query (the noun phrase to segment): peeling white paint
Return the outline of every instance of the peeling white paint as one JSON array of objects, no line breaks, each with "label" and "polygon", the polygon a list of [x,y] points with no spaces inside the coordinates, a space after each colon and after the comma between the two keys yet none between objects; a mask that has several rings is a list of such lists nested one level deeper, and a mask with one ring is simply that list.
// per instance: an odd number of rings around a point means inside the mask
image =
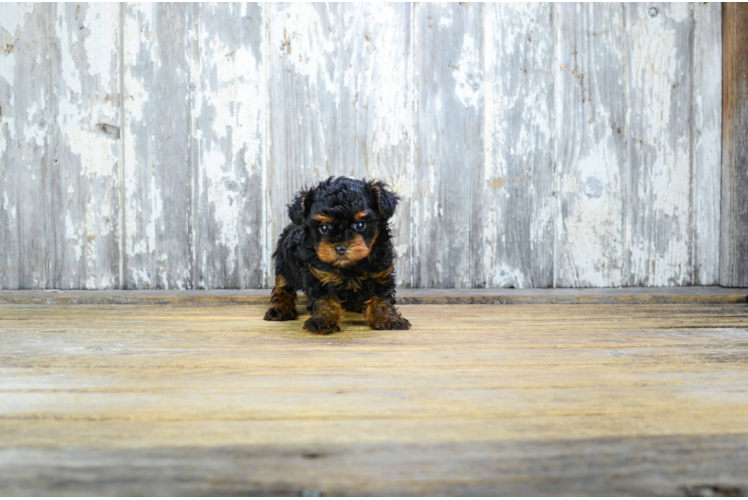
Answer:
[{"label": "peeling white paint", "polygon": [[67,242],[71,245],[75,253],[76,261],[80,261],[82,254],[83,249],[83,245],[81,236],[78,232],[78,227],[73,221],[69,212],[65,216],[66,234]]},{"label": "peeling white paint", "polygon": [[689,10],[688,3],[684,2],[675,2],[669,4],[669,17],[674,21],[680,23],[688,20],[689,16]]},{"label": "peeling white paint", "polygon": [[675,85],[687,83],[679,78],[686,67],[688,47],[682,44],[687,28],[681,6],[674,4],[661,5],[656,15],[643,4],[630,5],[635,18],[632,22],[629,40],[631,56],[632,92],[636,99],[631,104],[640,110],[631,129],[634,152],[638,161],[645,162],[647,178],[639,180],[644,203],[639,208],[649,220],[642,233],[629,221],[631,271],[635,282],[653,286],[676,286],[688,284],[690,277],[689,219],[690,203],[690,147],[688,134],[681,135],[673,132],[685,126],[677,116],[688,116],[690,103],[686,100],[673,100]]},{"label": "peeling white paint", "polygon": [[623,237],[620,197],[619,179],[614,174],[618,169],[618,158],[615,151],[602,141],[588,151],[584,151],[574,164],[574,172],[561,177],[561,192],[566,194],[568,216],[563,218],[561,235],[567,243],[560,254],[560,263],[567,273],[562,283],[567,286],[574,284],[581,286],[622,286],[623,282],[623,269],[621,265]]},{"label": "peeling white paint", "polygon": [[24,128],[24,137],[27,143],[41,146],[45,144],[48,131],[45,114],[44,99],[43,93],[40,92],[39,99],[41,103],[41,109],[37,104],[37,102],[33,102],[31,106],[26,111],[27,119]]},{"label": "peeling white paint", "polygon": [[155,175],[151,175],[151,180],[149,193],[151,197],[150,200],[151,207],[150,218],[149,217],[145,230],[146,238],[146,247],[148,251],[155,252],[156,248],[156,225],[162,215],[163,209],[163,198],[161,192],[161,187],[157,185]]},{"label": "peeling white paint", "polygon": [[2,4],[2,15],[0,18],[0,28],[12,34],[16,33],[17,28],[21,28],[25,25],[27,16],[34,13],[37,5],[33,3],[8,2]]},{"label": "peeling white paint", "polygon": [[138,286],[139,289],[151,289],[151,281],[149,273],[144,269],[130,267],[127,271],[133,275],[134,281]]},{"label": "peeling white paint", "polygon": [[[270,23],[270,39],[273,44],[271,50],[276,51],[286,58],[293,68],[293,72],[307,78],[310,87],[317,87],[329,93],[338,105],[339,99],[338,86],[335,77],[324,63],[327,59],[326,55],[335,53],[339,49],[334,36],[326,30],[317,9],[329,9],[331,4],[297,3],[285,5],[275,13],[275,21]],[[332,15],[328,19],[335,19]]]},{"label": "peeling white paint", "polygon": [[116,151],[113,147],[112,141],[106,136],[101,133],[97,133],[77,128],[73,128],[68,135],[70,147],[72,153],[80,156],[83,174],[87,176],[111,176],[116,171],[117,159],[115,155]]},{"label": "peeling white paint", "polygon": [[625,169],[625,123],[622,101],[626,98],[622,75],[626,74],[627,53],[625,35],[619,14],[621,6],[617,4],[559,5],[558,35],[555,95],[557,176],[559,213],[556,218],[555,285],[563,287],[619,286],[628,284],[624,266],[624,242],[625,180],[621,176]]},{"label": "peeling white paint", "polygon": [[[149,271],[143,268],[134,266],[132,262],[136,262],[142,267],[156,251],[156,225],[162,212],[164,200],[153,171],[154,165],[143,164],[143,158],[152,158],[148,150],[149,146],[146,135],[136,133],[143,125],[144,113],[153,102],[140,76],[136,71],[144,71],[138,61],[158,61],[154,31],[153,6],[149,5],[132,4],[127,6],[123,24],[124,94],[125,99],[123,141],[125,163],[124,168],[124,209],[126,241],[123,249],[128,263],[126,273],[132,277],[131,286],[149,288],[154,286]],[[145,170],[149,174],[147,184],[142,187],[148,191],[148,199],[142,201],[139,183],[139,174]]]},{"label": "peeling white paint", "polygon": [[522,270],[503,264],[499,264],[492,268],[492,273],[489,277],[492,287],[505,288],[509,287],[518,288],[524,288],[527,286],[525,282],[524,273]]},{"label": "peeling white paint", "polygon": [[[14,51],[10,50],[0,54],[0,81],[5,81],[9,87],[13,88],[15,81],[15,72],[16,60]],[[5,39],[12,40],[11,36],[9,36]],[[2,42],[3,38],[0,38],[0,45]]]},{"label": "peeling white paint", "polygon": [[110,80],[117,78],[115,59],[117,52],[111,49],[117,47],[118,25],[118,16],[110,3],[87,3],[86,7],[85,24],[90,33],[84,38],[84,46],[86,54],[87,68],[89,74],[100,78],[105,86],[110,85]]},{"label": "peeling white paint", "polygon": [[[116,286],[108,267],[111,234],[118,222],[111,214],[120,182],[124,182],[124,255],[131,287],[220,286],[223,275],[258,271],[238,268],[250,241],[263,238],[260,254],[268,255],[285,220],[286,192],[308,180],[338,173],[384,179],[403,199],[393,223],[398,264],[398,282],[417,285],[433,283],[434,270],[446,285],[537,286],[536,268],[554,262],[561,285],[614,286],[632,281],[649,285],[715,282],[718,259],[721,68],[719,5],[628,5],[628,45],[613,45],[606,30],[592,30],[576,41],[577,62],[572,67],[572,47],[564,47],[565,27],[545,33],[563,7],[528,4],[468,6],[484,13],[472,19],[464,7],[419,5],[200,5],[187,12],[187,33],[157,33],[164,20],[159,6],[128,4],[124,10],[124,123],[120,140],[99,125],[118,126],[118,6],[83,3],[76,21],[69,6],[49,6],[57,61],[53,95],[56,113],[50,123],[43,84],[36,100],[19,91],[18,62],[46,65],[41,50],[28,52],[24,35],[40,36],[35,4],[5,4],[0,22],[0,89],[6,86],[0,121],[0,168],[39,185],[39,169],[32,168],[46,145],[58,152],[66,207],[58,233],[67,246],[62,284],[90,288]],[[148,73],[163,67],[171,38],[186,45],[190,87],[183,102],[190,114],[189,165],[164,166],[156,152],[163,142],[152,108],[163,99]],[[207,273],[193,275],[175,260],[168,230],[168,207],[182,196],[151,172],[194,167],[197,178],[183,187],[194,197],[192,266]],[[621,155],[615,132],[616,115],[594,101],[610,89],[594,88],[590,74],[614,72],[609,59],[584,59],[595,43],[611,43],[609,57],[630,60],[631,67],[607,80],[627,89],[628,123],[639,124],[629,133],[627,155]],[[263,40],[259,49],[210,24],[228,12],[231,19],[246,18],[254,8],[263,12]],[[429,47],[418,46],[420,29],[455,39],[447,68],[426,67]],[[623,162],[636,160],[642,172],[635,208],[622,206],[626,180],[617,175]],[[443,130],[460,119],[468,131],[477,117],[482,128],[484,152],[467,147],[456,162],[449,155],[472,137]],[[463,248],[457,264],[438,243],[452,236],[471,242],[477,234],[483,238],[476,257]],[[1,221],[19,221],[14,194],[3,184]],[[465,168],[483,167],[469,190],[454,165],[464,160]],[[599,6],[573,5],[574,21],[582,21]],[[576,85],[584,98],[559,104],[568,85]],[[592,121],[570,127],[569,106]],[[611,23],[623,27],[620,4],[609,7]],[[260,203],[253,204],[252,183],[261,181],[265,187]],[[693,69],[681,54],[690,50],[686,34],[693,29]],[[691,103],[694,142],[682,131]],[[268,212],[246,225],[248,205]],[[554,225],[557,229],[556,254],[545,257]],[[427,71],[438,71],[442,81],[426,87]],[[125,161],[121,180],[116,169],[120,141]],[[624,208],[643,219],[622,223]],[[47,279],[40,273],[26,281],[42,287]],[[693,104],[684,89],[693,73]],[[584,140],[565,158],[564,148],[576,140]],[[290,109],[272,108],[284,98]],[[434,9],[431,20],[421,16],[425,9]],[[623,275],[624,262],[630,263],[631,276]],[[471,209],[482,225],[470,222]]]},{"label": "peeling white paint", "polygon": [[4,212],[9,214],[11,219],[15,220],[17,216],[17,209],[15,205],[11,207],[8,202],[7,193],[3,193],[3,210]]},{"label": "peeling white paint", "polygon": [[[545,286],[549,277],[542,269],[549,268],[546,256],[552,243],[552,225],[555,215],[548,187],[542,180],[549,177],[552,115],[549,96],[552,83],[549,72],[554,37],[548,6],[543,4],[486,4],[483,16],[483,50],[486,67],[484,94],[483,134],[485,153],[483,157],[483,251],[481,261],[485,286]],[[537,191],[537,185],[543,186],[544,192]]]},{"label": "peeling white paint", "polygon": [[203,167],[207,186],[201,187],[207,191],[207,198],[214,211],[213,223],[218,229],[219,243],[229,250],[230,254],[229,263],[229,272],[233,272],[236,254],[239,244],[239,230],[238,226],[239,218],[236,210],[241,210],[242,205],[237,198],[236,194],[226,189],[226,184],[230,182],[236,182],[231,172],[225,172],[223,166],[227,163],[224,155],[217,151],[205,151],[203,158]]},{"label": "peeling white paint", "polygon": [[695,99],[692,118],[693,164],[693,238],[694,272],[695,284],[702,285],[718,284],[719,265],[721,181],[722,105],[722,59],[721,4],[696,4],[694,6],[694,47],[693,94]]},{"label": "peeling white paint", "polygon": [[73,45],[78,42],[79,33],[76,33],[77,29],[71,29],[68,24],[66,16],[63,8],[61,10],[58,21],[55,25],[56,35],[60,41],[61,45],[60,56],[61,54],[60,66],[61,74],[64,85],[75,97],[76,93],[79,99],[82,91],[80,77],[80,71],[73,57]]},{"label": "peeling white paint", "polygon": [[[488,8],[484,10],[483,21],[483,51],[485,60],[489,62],[486,66],[485,79],[487,83],[484,87],[484,101],[483,128],[485,153],[483,157],[483,181],[485,186],[490,187],[494,179],[505,179],[503,160],[503,156],[496,154],[496,145],[497,135],[503,135],[502,127],[506,124],[496,116],[493,111],[496,105],[496,96],[494,90],[494,83],[496,79],[496,65],[492,62],[497,60],[496,41],[496,27],[498,23],[495,8]],[[483,233],[484,249],[482,256],[482,266],[484,270],[491,270],[498,251],[499,223],[499,215],[497,205],[493,196],[487,196],[484,212],[484,227],[488,229]],[[488,286],[493,286],[495,279],[490,282],[484,274],[484,280]]]},{"label": "peeling white paint", "polygon": [[480,52],[476,46],[473,34],[470,32],[465,32],[463,40],[460,58],[457,64],[452,67],[455,80],[455,94],[463,106],[479,108],[482,104],[483,93],[482,70],[480,56]]}]

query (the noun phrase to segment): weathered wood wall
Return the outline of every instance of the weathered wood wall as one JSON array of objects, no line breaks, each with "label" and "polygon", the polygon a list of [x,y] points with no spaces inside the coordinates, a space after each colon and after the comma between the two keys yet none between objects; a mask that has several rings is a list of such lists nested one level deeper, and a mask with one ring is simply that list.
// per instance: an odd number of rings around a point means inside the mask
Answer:
[{"label": "weathered wood wall", "polygon": [[720,284],[727,286],[748,286],[748,59],[745,54],[748,49],[748,4],[726,3],[723,7],[723,59],[724,77],[723,81],[724,111],[722,170],[723,179],[722,190],[720,276]]},{"label": "weathered wood wall", "polygon": [[394,222],[400,284],[415,287],[557,287],[716,284],[719,278],[722,18],[720,4],[327,4],[38,4],[0,4],[0,288],[257,288],[271,284],[271,255],[277,234],[286,222],[285,203],[304,184],[333,175],[385,178],[404,199]]}]

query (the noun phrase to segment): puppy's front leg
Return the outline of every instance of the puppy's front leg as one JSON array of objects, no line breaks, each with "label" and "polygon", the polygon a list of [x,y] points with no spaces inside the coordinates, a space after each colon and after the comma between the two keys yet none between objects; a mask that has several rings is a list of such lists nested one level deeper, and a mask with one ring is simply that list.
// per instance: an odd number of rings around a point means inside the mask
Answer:
[{"label": "puppy's front leg", "polygon": [[343,314],[343,309],[339,301],[334,296],[327,296],[323,298],[315,300],[313,304],[312,315],[305,323],[304,328],[312,333],[329,334],[340,331],[339,324]]},{"label": "puppy's front leg", "polygon": [[405,330],[409,329],[411,325],[407,319],[403,318],[393,305],[394,299],[390,298],[384,298],[376,295],[368,300],[367,300],[363,309],[363,314],[370,328],[377,330]]},{"label": "puppy's front leg", "polygon": [[271,295],[270,307],[263,318],[267,321],[285,321],[294,320],[298,317],[295,305],[296,296],[296,292],[293,288],[289,286],[283,275],[279,274],[276,277],[276,283]]}]

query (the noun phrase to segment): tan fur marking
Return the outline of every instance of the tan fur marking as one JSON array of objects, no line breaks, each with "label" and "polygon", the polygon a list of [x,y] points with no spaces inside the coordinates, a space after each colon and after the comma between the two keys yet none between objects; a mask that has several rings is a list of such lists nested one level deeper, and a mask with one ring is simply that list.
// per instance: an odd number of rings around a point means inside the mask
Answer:
[{"label": "tan fur marking", "polygon": [[281,275],[276,275],[276,283],[271,294],[270,309],[278,309],[296,315],[295,299],[296,301],[296,294],[290,292],[286,279]]},{"label": "tan fur marking", "polygon": [[365,318],[370,328],[377,330],[406,330],[410,328],[410,323],[404,318],[400,314],[390,302],[385,300],[380,297],[375,296],[365,302],[365,306],[362,311]]},{"label": "tan fur marking", "polygon": [[391,305],[382,301],[381,297],[373,297],[365,302],[365,306],[362,311],[367,323],[372,329],[376,329],[385,323],[389,321],[390,318],[397,317],[397,313]]},{"label": "tan fur marking", "polygon": [[[330,244],[327,240],[322,241],[317,248],[317,254],[320,259],[337,267],[345,268],[353,266],[362,259],[368,256],[371,250],[371,246],[367,246],[362,236],[358,235],[347,243],[347,250],[345,254],[340,256],[335,252],[334,245]],[[372,241],[372,245],[378,234],[378,231]]]},{"label": "tan fur marking", "polygon": [[359,277],[356,277],[346,280],[340,275],[334,272],[323,271],[310,266],[310,271],[315,278],[323,285],[333,284],[346,289],[357,291],[361,289],[362,285],[362,281],[372,280],[382,284],[386,283],[390,275],[395,271],[392,266],[387,269],[376,273],[367,273]]},{"label": "tan fur marking", "polygon": [[313,267],[310,267],[310,271],[315,278],[320,281],[322,285],[333,284],[340,286],[343,284],[343,280],[341,276],[337,274],[332,272],[328,272],[317,269]]},{"label": "tan fur marking", "polygon": [[338,258],[333,246],[327,240],[323,240],[319,245],[317,249],[317,254],[320,259],[324,262],[330,263],[334,263]]},{"label": "tan fur marking", "polygon": [[376,273],[371,273],[367,274],[367,279],[369,279],[382,283],[386,282],[388,276],[393,273],[394,269],[392,266],[387,269]]},{"label": "tan fur marking", "polygon": [[378,227],[369,245],[369,248],[373,248],[374,245],[377,238],[379,234],[379,230]]},{"label": "tan fur marking", "polygon": [[339,301],[331,297],[327,297],[317,302],[316,301],[313,316],[314,316],[323,318],[330,323],[338,325],[343,316],[344,310]]},{"label": "tan fur marking", "polygon": [[365,211],[360,211],[354,216],[354,220],[357,221],[369,215],[369,212]]},{"label": "tan fur marking", "polygon": [[334,219],[331,217],[322,214],[318,214],[314,216],[313,215],[313,219],[323,224],[327,224],[332,223]]},{"label": "tan fur marking", "polygon": [[344,257],[354,263],[368,256],[371,249],[366,244],[364,240],[361,236],[357,235],[349,242],[347,251]]}]

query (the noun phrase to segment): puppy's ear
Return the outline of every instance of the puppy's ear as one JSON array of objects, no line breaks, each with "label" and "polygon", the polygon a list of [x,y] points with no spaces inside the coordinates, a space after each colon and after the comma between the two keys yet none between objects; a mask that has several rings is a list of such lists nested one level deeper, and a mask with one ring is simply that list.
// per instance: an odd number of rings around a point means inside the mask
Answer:
[{"label": "puppy's ear", "polygon": [[304,221],[308,215],[314,200],[316,190],[313,188],[305,188],[297,193],[292,203],[288,205],[288,213],[292,222],[297,225],[303,225]]},{"label": "puppy's ear", "polygon": [[387,220],[391,218],[394,213],[400,198],[394,193],[389,190],[389,186],[386,183],[379,181],[368,183],[371,190],[377,203],[379,214],[383,219]]}]

